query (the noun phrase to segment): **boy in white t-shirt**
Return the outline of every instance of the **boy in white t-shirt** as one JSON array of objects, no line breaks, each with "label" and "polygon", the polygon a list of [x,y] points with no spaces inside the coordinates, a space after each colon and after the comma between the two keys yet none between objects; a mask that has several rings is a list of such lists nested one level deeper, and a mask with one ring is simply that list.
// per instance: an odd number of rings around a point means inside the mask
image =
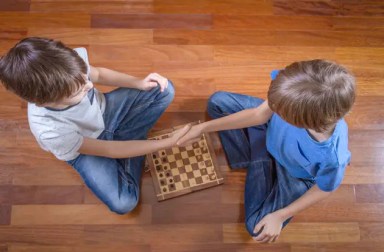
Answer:
[{"label": "boy in white t-shirt", "polygon": [[[144,158],[144,154],[175,145],[176,141],[189,130],[190,125],[174,133],[171,138],[157,141],[145,140],[147,133],[174,98],[174,89],[170,81],[156,73],[150,74],[143,80],[108,69],[89,65],[86,48],[70,49],[58,41],[34,37],[21,40],[0,59],[0,80],[6,88],[28,102],[28,117],[30,128],[40,146],[74,167],[87,185],[114,213],[125,214],[136,207],[139,197],[139,188]],[[112,85],[121,87],[105,94],[98,92],[93,86],[93,82],[108,85]]]}]

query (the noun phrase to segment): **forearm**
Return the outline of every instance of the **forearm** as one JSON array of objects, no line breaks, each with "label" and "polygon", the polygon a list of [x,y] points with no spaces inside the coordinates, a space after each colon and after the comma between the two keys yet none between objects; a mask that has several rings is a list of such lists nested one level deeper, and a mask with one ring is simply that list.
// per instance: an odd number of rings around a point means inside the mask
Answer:
[{"label": "forearm", "polygon": [[83,144],[80,149],[79,152],[83,154],[113,158],[126,158],[139,156],[147,154],[162,149],[170,147],[174,144],[170,138],[159,140],[140,140],[118,141],[111,141],[92,139],[88,138],[84,140]]},{"label": "forearm", "polygon": [[308,208],[309,207],[330,196],[332,192],[326,192],[319,189],[317,185],[315,185],[299,198],[286,207],[281,209],[277,211],[276,212],[285,220]]},{"label": "forearm", "polygon": [[217,119],[205,122],[201,124],[202,133],[207,132],[211,132],[216,131],[236,129],[245,128],[266,123],[271,117],[273,112],[269,108],[267,102],[265,102],[256,108],[248,109]]},{"label": "forearm", "polygon": [[97,67],[98,73],[98,83],[105,85],[117,86],[120,87],[137,88],[137,86],[140,80],[137,78],[124,73],[118,72],[110,69],[99,67]]}]

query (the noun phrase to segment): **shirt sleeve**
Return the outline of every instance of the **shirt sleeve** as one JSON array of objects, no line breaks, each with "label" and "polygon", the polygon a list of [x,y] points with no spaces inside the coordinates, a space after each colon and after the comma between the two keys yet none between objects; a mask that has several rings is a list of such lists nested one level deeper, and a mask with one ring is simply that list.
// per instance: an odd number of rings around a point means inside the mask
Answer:
[{"label": "shirt sleeve", "polygon": [[281,71],[279,70],[273,70],[273,72],[272,70],[270,74],[271,80],[275,80],[275,79],[279,73]]},{"label": "shirt sleeve", "polygon": [[89,78],[90,69],[88,56],[86,48],[81,47],[79,48],[75,48],[74,51],[76,51],[79,56],[83,59],[86,64],[87,68],[87,75]]},{"label": "shirt sleeve", "polygon": [[346,166],[344,165],[337,165],[335,166],[325,167],[319,170],[318,174],[316,175],[315,180],[319,188],[323,191],[329,192],[333,191],[339,187],[341,183],[344,176]]},{"label": "shirt sleeve", "polygon": [[39,135],[40,141],[44,148],[56,156],[60,160],[66,161],[73,160],[81,154],[78,152],[83,142],[83,136],[77,132],[72,130],[64,129],[60,129],[53,131],[48,131],[43,133]]}]

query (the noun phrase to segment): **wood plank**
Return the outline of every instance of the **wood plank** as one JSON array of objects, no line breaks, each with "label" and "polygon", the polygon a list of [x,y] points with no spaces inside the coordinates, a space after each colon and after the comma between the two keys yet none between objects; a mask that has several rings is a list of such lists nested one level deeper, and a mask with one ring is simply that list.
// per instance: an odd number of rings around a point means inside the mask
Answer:
[{"label": "wood plank", "polygon": [[60,28],[64,26],[55,27],[55,29],[36,26],[35,25],[28,28],[28,36],[52,37],[56,39],[60,40],[66,44],[88,45],[91,44],[114,45],[135,45],[152,44],[152,30],[140,30],[118,29],[102,29],[80,28]]},{"label": "wood plank", "polygon": [[318,58],[325,58],[331,60],[336,58],[335,52],[336,48],[334,47],[323,47],[321,51],[315,47],[283,46],[265,46],[243,45],[216,45],[214,48],[214,57],[215,61],[226,62],[234,62],[261,63],[276,63],[280,64],[282,68],[296,61],[306,60],[310,60]]},{"label": "wood plank", "polygon": [[[27,29],[17,29],[9,30],[2,28],[0,28],[0,54],[2,55],[8,52],[10,48],[11,48],[20,40],[25,37],[27,33]],[[1,92],[5,91],[5,89],[1,84],[0,88]]]},{"label": "wood plank", "polygon": [[224,14],[228,13],[235,14],[254,14],[265,15],[272,14],[272,1],[268,0],[264,1],[242,0],[244,1],[228,0],[215,1],[205,0],[189,0],[185,1],[171,0],[154,0],[154,11],[157,13],[207,13]]},{"label": "wood plank", "polygon": [[282,0],[274,0],[273,3],[273,10],[275,15],[295,15],[293,16],[307,15],[316,16],[314,15],[325,16],[335,16],[339,14],[341,6],[340,2],[336,1],[321,0],[307,1],[294,1],[294,3],[290,4]]},{"label": "wood plank", "polygon": [[312,221],[321,222],[355,222],[370,221],[374,222],[381,219],[381,217],[384,213],[383,204],[381,203],[358,203],[342,202],[331,202],[322,204],[320,203],[313,206],[298,214],[294,218],[294,222],[314,222]]},{"label": "wood plank", "polygon": [[33,28],[44,27],[44,29],[61,28],[67,27],[76,28],[85,28],[90,26],[90,16],[87,14],[75,13],[69,16],[63,13],[55,13],[55,15],[40,13],[16,12],[1,12],[0,19],[0,27],[7,27],[7,30],[27,29],[33,27]]},{"label": "wood plank", "polygon": [[129,245],[129,244],[117,246],[111,245],[110,246],[86,244],[72,246],[60,245],[54,246],[48,245],[22,244],[11,244],[9,247],[8,252],[53,252],[51,251],[60,252],[106,252],[104,251],[113,252],[127,251],[134,252],[147,252],[151,251],[149,245]]},{"label": "wood plank", "polygon": [[205,14],[120,14],[122,15],[114,14],[100,14],[96,15],[91,15],[91,28],[119,28],[142,29],[188,29],[204,29],[202,30],[210,29],[212,25],[212,19],[211,15]]},{"label": "wood plank", "polygon": [[10,194],[11,195],[12,186],[8,185],[0,185],[0,204],[10,204],[11,200]]},{"label": "wood plank", "polygon": [[151,215],[151,207],[143,204],[135,208],[134,212],[124,215],[120,215],[110,212],[105,205],[13,205],[12,210],[11,225],[71,225],[86,224],[90,225],[105,224],[113,224],[117,225],[132,224],[146,224],[150,223]]},{"label": "wood plank", "polygon": [[321,243],[299,243],[291,245],[291,252],[344,252],[342,251],[355,252],[367,251],[372,252],[381,252],[384,248],[384,244],[381,242],[361,242],[355,243],[357,242],[330,243],[332,244]]},{"label": "wood plank", "polygon": [[8,252],[9,250],[8,249],[8,245],[6,244],[0,244],[0,252]]},{"label": "wood plank", "polygon": [[176,96],[173,101],[167,109],[167,112],[205,112],[206,110],[206,106],[208,99],[208,98],[193,97],[183,96]]},{"label": "wood plank", "polygon": [[358,96],[354,105],[351,111],[345,118],[347,122],[350,129],[369,130],[383,130],[383,126],[384,110],[377,110],[376,108],[383,107],[384,103],[384,98],[381,96]]},{"label": "wood plank", "polygon": [[344,16],[346,17],[330,16],[317,16],[313,15],[297,16],[281,15],[277,16],[273,15],[213,15],[213,29],[229,29],[227,28],[243,30],[251,27],[256,30],[291,31],[316,31],[314,30],[323,31],[344,31],[367,30],[382,30],[384,27],[384,19],[381,17],[364,17],[360,16],[356,17]]},{"label": "wood plank", "polygon": [[[2,164],[0,167],[0,185],[7,185],[12,183],[14,170],[13,166]],[[4,160],[3,158],[2,160]]]},{"label": "wood plank", "polygon": [[190,122],[199,121],[199,120],[204,121],[208,120],[207,115],[203,112],[198,112],[194,113],[192,112],[188,113],[188,116],[184,115],[186,114],[182,112],[165,112],[156,123],[152,129],[151,131],[154,132],[158,131],[175,126],[180,125],[182,125]]},{"label": "wood plank", "polygon": [[384,28],[384,20],[382,16],[360,16],[362,15],[353,16],[347,15],[349,16],[335,17],[331,17],[332,23],[332,29],[341,31],[342,30],[361,30],[365,29],[372,30],[377,30],[378,32]]},{"label": "wood plank", "polygon": [[91,45],[88,50],[90,59],[92,59],[93,64],[97,64],[99,62],[111,61],[112,60],[116,62],[130,60],[136,63],[142,62],[147,63],[147,62],[166,61],[198,61],[213,60],[213,48],[210,46],[180,46],[158,45],[130,46],[125,45],[110,47],[112,46],[96,45]]},{"label": "wood plank", "polygon": [[51,1],[39,1],[31,0],[30,12],[49,13],[54,13],[56,14],[59,9],[61,13],[67,13],[72,15],[74,13],[101,14],[109,14],[132,13],[149,13],[153,12],[152,1],[148,0],[132,1],[133,0],[125,1],[91,1],[70,1],[66,0],[65,2]]},{"label": "wood plank", "polygon": [[358,82],[357,88],[357,92],[359,96],[374,96],[378,95],[382,96],[384,89],[384,80],[380,77],[361,77],[357,76],[357,84]]},{"label": "wood plank", "polygon": [[353,130],[349,130],[349,146],[358,147],[368,147],[372,148],[372,147],[376,148],[380,148],[384,147],[384,139],[382,138],[384,135],[384,131],[382,130],[355,130],[351,129]]},{"label": "wood plank", "polygon": [[384,184],[370,184],[366,185],[356,185],[356,199],[358,203],[384,203]]},{"label": "wood plank", "polygon": [[331,46],[366,47],[378,47],[383,46],[383,34],[372,31],[362,31],[358,32],[348,31],[269,31],[252,30],[254,29],[240,30],[233,29],[227,30],[215,30],[211,31],[193,30],[154,30],[154,44],[186,44],[205,45],[209,44],[214,45],[250,45],[267,46],[271,45],[280,46],[312,46],[327,47]]},{"label": "wood plank", "polygon": [[20,0],[16,1],[12,0],[2,0],[0,3],[0,10],[1,12],[6,11],[29,11],[30,7],[30,1],[28,0]]},{"label": "wood plank", "polygon": [[383,153],[384,149],[383,147],[367,147],[351,146],[350,149],[353,156],[351,159],[351,164],[356,164],[360,165],[363,164],[377,166],[384,165],[384,157]]},{"label": "wood plank", "polygon": [[[238,204],[222,204],[219,202],[221,193],[221,188],[216,189],[206,190],[191,194],[192,197],[183,197],[177,198],[153,205],[153,215],[152,224],[182,224],[203,223],[207,224],[212,223],[231,223],[242,222],[244,219],[243,209],[239,208]],[[200,200],[195,200],[190,203],[187,203],[186,200],[193,197]],[[177,211],[170,211],[170,209],[177,209]],[[215,209],[211,209],[213,205],[215,205]],[[181,202],[186,202],[186,203],[179,203]]]},{"label": "wood plank", "polygon": [[[345,64],[352,72],[356,76],[357,82],[357,90],[359,96],[377,96],[382,97],[383,85],[383,78],[384,76],[383,71],[380,70],[380,63],[376,64],[375,63],[367,64],[362,62],[357,64],[351,64],[347,63]],[[372,62],[374,62],[375,57],[372,55]]]},{"label": "wood plank", "polygon": [[384,13],[383,8],[383,3],[379,1],[336,1],[320,0],[294,1],[294,4],[287,4],[287,2],[283,0],[277,0],[273,2],[274,12],[275,15],[321,15],[344,16],[383,16]]},{"label": "wood plank", "polygon": [[351,16],[380,16],[380,17],[384,16],[384,3],[381,1],[374,0],[364,1],[352,1],[341,0],[341,15],[346,16],[346,15]]},{"label": "wood plank", "polygon": [[222,228],[220,224],[202,224],[182,224],[160,225],[104,225],[100,226],[96,225],[89,225],[85,227],[85,242],[88,244],[118,245],[125,244],[144,244],[171,245],[175,245],[179,248],[185,244],[196,244],[217,243],[222,241]]},{"label": "wood plank", "polygon": [[[358,223],[347,223],[337,223],[337,226],[333,223],[291,223],[283,230],[278,240],[279,243],[284,242],[319,242],[323,243],[346,242],[358,242],[360,239],[360,233]],[[244,225],[238,224],[223,224],[223,239],[224,243],[254,243],[254,241],[245,229]]]},{"label": "wood plank", "polygon": [[79,225],[75,226],[67,225],[59,226],[61,225],[51,226],[42,225],[32,226],[8,226],[0,225],[0,242],[5,242],[9,244],[24,244],[47,245],[66,245],[64,246],[82,244],[84,239],[84,227]]},{"label": "wood plank", "polygon": [[9,225],[11,220],[11,214],[12,208],[11,210],[11,205],[4,204],[0,204],[0,228],[2,224],[3,225]]},{"label": "wood plank", "polygon": [[173,82],[176,92],[176,96],[201,97],[208,97],[212,95],[216,90],[215,80],[211,78],[174,78],[170,80]]},{"label": "wood plank", "polygon": [[[230,91],[237,90],[238,93],[247,93],[252,92],[266,95],[266,92],[270,83],[270,72],[274,69],[280,69],[284,64],[272,62],[257,63],[239,62],[215,62],[209,61],[191,62],[181,61],[183,62],[175,61],[169,62],[155,62],[154,67],[157,71],[170,79],[181,78],[201,78],[202,75],[206,78],[212,78],[216,87],[216,91],[221,90],[225,90]],[[227,86],[232,88],[230,90],[226,90]]]},{"label": "wood plank", "polygon": [[[233,251],[240,252],[250,252],[254,251],[273,252],[290,252],[290,245],[286,243],[278,244],[234,244],[212,243],[202,243],[198,244],[182,244],[182,251],[195,252],[207,251],[212,252],[224,252],[222,251],[229,252]],[[151,251],[155,252],[172,251],[176,251],[181,250],[179,246],[172,244],[153,244],[151,247]]]},{"label": "wood plank", "polygon": [[[13,185],[58,185],[62,186],[67,185],[82,185],[83,183],[80,177],[76,171],[64,162],[57,160],[56,161],[53,157],[48,160],[40,161],[34,158],[32,164],[28,165],[15,165],[13,169]],[[26,170],[31,171],[26,173]]]},{"label": "wood plank", "polygon": [[255,30],[266,30],[279,31],[283,30],[288,31],[295,31],[299,30],[303,31],[324,30],[332,30],[332,18],[328,17],[310,16],[283,16],[281,15],[277,17],[273,15],[213,15],[213,29],[228,29],[229,26],[231,30],[232,29],[237,29],[241,30],[250,27]]},{"label": "wood plank", "polygon": [[365,164],[354,164],[348,167],[347,167],[344,179],[343,180],[343,184],[375,184],[384,183],[384,170],[382,169],[382,165],[376,166],[378,165],[373,165],[367,164],[363,163]]},{"label": "wood plank", "polygon": [[361,222],[359,224],[361,235],[361,240],[363,241],[376,242],[381,242],[383,245],[384,237],[384,228],[382,224],[384,224],[381,222]]},{"label": "wood plank", "polygon": [[17,205],[32,204],[80,204],[83,202],[84,194],[84,186],[34,186],[12,186],[9,192],[9,204]]}]

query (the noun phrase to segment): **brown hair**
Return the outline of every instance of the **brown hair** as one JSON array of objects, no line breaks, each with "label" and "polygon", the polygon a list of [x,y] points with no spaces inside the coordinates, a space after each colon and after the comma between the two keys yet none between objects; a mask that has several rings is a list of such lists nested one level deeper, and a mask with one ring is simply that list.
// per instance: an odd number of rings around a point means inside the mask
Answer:
[{"label": "brown hair", "polygon": [[65,46],[62,42],[44,38],[31,37],[22,40],[9,50],[7,54],[0,59],[0,80],[6,88],[26,100],[33,103],[40,104],[59,101],[64,98],[68,97],[86,83],[84,76],[87,72],[87,68],[86,64],[76,52]]},{"label": "brown hair", "polygon": [[355,100],[355,80],[351,73],[345,68],[335,63],[323,60],[313,60],[307,61],[295,62],[279,72],[277,76],[271,83],[268,93],[268,103],[271,109],[289,123],[301,128],[313,129],[318,132],[322,132],[326,130],[344,116],[351,108]]}]

